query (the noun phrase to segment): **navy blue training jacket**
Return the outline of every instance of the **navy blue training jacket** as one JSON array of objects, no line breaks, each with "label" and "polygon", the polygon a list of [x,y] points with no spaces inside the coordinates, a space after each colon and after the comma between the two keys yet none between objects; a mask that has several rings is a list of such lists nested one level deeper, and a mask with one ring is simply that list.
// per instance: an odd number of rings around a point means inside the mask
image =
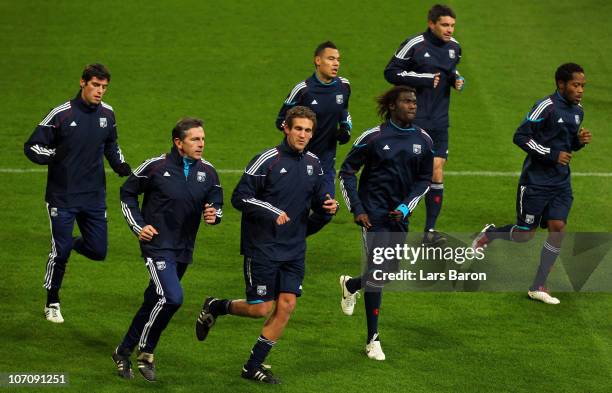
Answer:
[{"label": "navy blue training jacket", "polygon": [[336,77],[329,83],[323,83],[314,74],[307,79],[296,84],[283,103],[276,120],[276,127],[282,131],[286,112],[291,108],[298,105],[308,107],[316,113],[317,127],[307,149],[318,156],[325,168],[333,166],[338,139],[337,131],[340,125],[344,125],[343,130],[349,135],[344,135],[344,141],[349,141],[352,122],[348,108],[351,91],[348,79],[341,77]]},{"label": "navy blue training jacket", "polygon": [[[121,209],[128,224],[137,237],[144,225],[152,225],[159,233],[149,242],[140,241],[141,253],[146,257],[170,255],[178,262],[191,264],[195,240],[202,219],[202,214],[206,204],[210,204],[217,209],[216,225],[220,222],[222,217],[223,193],[217,173],[212,165],[203,159],[194,163],[189,169],[188,178],[185,177],[183,159],[174,146],[169,153],[147,160],[136,169],[120,188]],[[144,194],[142,208],[139,208],[138,195]]]},{"label": "navy blue training jacket", "polygon": [[[286,261],[304,258],[306,247],[306,229],[310,209],[325,214],[322,205],[325,199],[325,194],[322,185],[323,171],[317,156],[310,152],[299,153],[293,150],[284,141],[279,145],[258,154],[250,161],[232,195],[232,205],[242,212],[241,233],[241,254],[250,257],[258,257],[278,261]],[[288,223],[278,226],[275,220],[283,211],[291,218]]]},{"label": "navy blue training jacket", "polygon": [[525,119],[515,132],[513,140],[515,144],[528,153],[524,161],[519,184],[524,185],[555,186],[566,186],[570,184],[570,166],[559,164],[557,160],[561,151],[569,152],[576,151],[585,146],[579,142],[578,133],[585,114],[580,104],[575,105],[566,101],[559,93],[555,92],[541,100],[537,101]]},{"label": "navy blue training jacket", "polygon": [[[389,212],[396,209],[400,204],[405,204],[411,213],[421,198],[428,192],[432,177],[433,163],[432,141],[428,134],[418,127],[400,128],[389,121],[381,125],[365,131],[354,143],[343,163],[339,172],[341,190],[349,209],[356,216],[366,212],[372,223],[383,224],[388,221]],[[358,185],[357,174],[363,166]]]},{"label": "navy blue training jacket", "polygon": [[24,145],[24,152],[32,162],[48,166],[46,193],[46,200],[52,207],[82,207],[105,204],[105,176],[103,158],[105,156],[113,170],[118,173],[118,168],[125,160],[117,141],[117,134],[115,116],[112,107],[102,101],[99,105],[89,105],[82,100],[79,92],[75,98],[52,109],[36,128]]},{"label": "navy blue training jacket", "polygon": [[[417,114],[414,122],[427,130],[435,130],[449,128],[449,109],[451,88],[455,83],[457,76],[456,67],[461,58],[461,48],[458,42],[452,37],[450,42],[445,42],[437,37],[429,29],[424,33],[410,37],[403,42],[395,54],[390,60],[384,71],[384,77],[390,83],[396,85],[405,85],[413,87],[417,90]],[[440,73],[440,81],[436,88],[433,88],[434,73]]]}]

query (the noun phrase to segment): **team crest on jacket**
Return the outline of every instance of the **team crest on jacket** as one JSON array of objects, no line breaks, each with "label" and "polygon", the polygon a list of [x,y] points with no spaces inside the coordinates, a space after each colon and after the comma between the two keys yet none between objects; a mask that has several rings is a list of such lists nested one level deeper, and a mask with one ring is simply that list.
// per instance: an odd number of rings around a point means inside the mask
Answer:
[{"label": "team crest on jacket", "polygon": [[313,174],[313,166],[311,165],[307,165],[307,172],[309,176],[312,176]]},{"label": "team crest on jacket", "polygon": [[157,270],[163,271],[166,267],[166,265],[165,261],[161,260],[162,261],[156,261]]},{"label": "team crest on jacket", "polygon": [[257,295],[259,296],[263,296],[267,294],[267,286],[265,285],[258,285],[257,288]]},{"label": "team crest on jacket", "polygon": [[455,57],[455,50],[453,49],[449,49],[449,57],[452,59],[456,58]]},{"label": "team crest on jacket", "polygon": [[421,145],[419,144],[413,144],[413,153],[417,154],[421,154]]},{"label": "team crest on jacket", "polygon": [[336,94],[336,103],[339,104],[343,104],[344,100],[343,101],[343,96],[342,94],[338,94],[337,96]]},{"label": "team crest on jacket", "polygon": [[99,118],[99,124],[101,128],[106,128],[107,126],[107,118],[103,117]]},{"label": "team crest on jacket", "polygon": [[197,173],[197,177],[196,177],[198,182],[205,182],[206,178],[206,174],[207,173],[198,171]]},{"label": "team crest on jacket", "polygon": [[577,113],[575,116],[575,122],[578,126],[580,123],[580,117]]}]

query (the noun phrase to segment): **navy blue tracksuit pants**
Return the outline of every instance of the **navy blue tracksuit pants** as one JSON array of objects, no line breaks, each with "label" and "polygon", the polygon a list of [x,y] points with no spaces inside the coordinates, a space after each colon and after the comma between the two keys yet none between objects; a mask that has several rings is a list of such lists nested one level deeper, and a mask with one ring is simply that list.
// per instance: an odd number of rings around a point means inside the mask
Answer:
[{"label": "navy blue tracksuit pants", "polygon": [[149,284],[144,293],[144,300],[140,308],[134,317],[128,331],[118,349],[119,353],[130,354],[137,345],[141,352],[153,353],[161,335],[175,313],[183,303],[183,292],[180,282],[188,266],[186,263],[177,263],[172,257],[145,257],[145,263],[150,276]]},{"label": "navy blue tracksuit pants", "polygon": [[[73,249],[77,252],[92,260],[104,260],[106,256],[108,247],[107,232],[106,205],[102,202],[93,206],[85,208],[59,208],[47,204],[47,212],[49,216],[51,229],[51,247],[45,273],[44,287],[49,290],[53,289],[60,290],[69,256]],[[74,238],[73,233],[75,219],[82,235]]]}]

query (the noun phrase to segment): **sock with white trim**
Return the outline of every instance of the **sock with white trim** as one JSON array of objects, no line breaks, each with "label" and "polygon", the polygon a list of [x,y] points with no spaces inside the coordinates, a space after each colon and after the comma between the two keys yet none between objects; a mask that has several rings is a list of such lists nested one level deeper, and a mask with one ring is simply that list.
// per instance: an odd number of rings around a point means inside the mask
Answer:
[{"label": "sock with white trim", "polygon": [[245,369],[252,370],[261,367],[261,365],[272,348],[276,343],[275,341],[269,340],[262,335],[260,335],[252,349],[250,357],[245,365]]},{"label": "sock with white trim", "polygon": [[436,222],[441,210],[443,200],[443,196],[444,188],[443,183],[432,182],[429,191],[425,197],[426,207],[426,220],[425,231],[436,228],[435,227]]},{"label": "sock with white trim", "polygon": [[532,291],[540,290],[540,288],[544,286],[548,276],[560,252],[560,248],[555,247],[546,241],[543,246],[541,252],[540,264],[537,271],[535,278],[530,289]]}]

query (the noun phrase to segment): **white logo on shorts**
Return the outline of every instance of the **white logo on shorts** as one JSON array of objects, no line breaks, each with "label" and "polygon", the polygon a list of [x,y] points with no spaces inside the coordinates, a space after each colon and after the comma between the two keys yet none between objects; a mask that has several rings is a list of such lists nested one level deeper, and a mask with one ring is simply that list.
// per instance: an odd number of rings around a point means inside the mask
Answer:
[{"label": "white logo on shorts", "polygon": [[52,207],[51,209],[50,207],[50,216],[52,217],[56,217],[58,216],[58,212],[56,207]]},{"label": "white logo on shorts", "polygon": [[259,296],[263,296],[267,294],[267,286],[265,285],[258,285],[257,288],[257,295]]},{"label": "white logo on shorts", "polygon": [[528,224],[533,224],[535,219],[534,215],[528,214],[526,214],[525,218],[525,222]]},{"label": "white logo on shorts", "polygon": [[166,265],[165,261],[161,260],[163,261],[156,261],[157,270],[163,271],[166,267]]}]

